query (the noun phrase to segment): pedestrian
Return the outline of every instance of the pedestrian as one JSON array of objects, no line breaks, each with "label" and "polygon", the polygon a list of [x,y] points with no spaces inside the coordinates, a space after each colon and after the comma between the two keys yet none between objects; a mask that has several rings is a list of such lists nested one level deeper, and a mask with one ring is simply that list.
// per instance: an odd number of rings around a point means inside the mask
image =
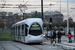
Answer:
[{"label": "pedestrian", "polygon": [[56,44],[56,34],[54,29],[53,31],[52,39],[52,43],[55,41]]},{"label": "pedestrian", "polygon": [[72,38],[71,40],[72,35],[70,31],[72,30],[69,30],[68,35],[69,43],[72,43]]},{"label": "pedestrian", "polygon": [[57,36],[58,34],[58,43],[61,43],[61,38],[62,34],[59,29]]}]

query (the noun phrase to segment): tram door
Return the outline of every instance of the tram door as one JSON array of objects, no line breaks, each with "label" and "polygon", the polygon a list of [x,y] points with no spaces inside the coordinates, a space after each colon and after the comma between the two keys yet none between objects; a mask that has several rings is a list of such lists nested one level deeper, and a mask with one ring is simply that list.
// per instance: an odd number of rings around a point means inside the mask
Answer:
[{"label": "tram door", "polygon": [[15,26],[13,29],[13,38],[15,41]]},{"label": "tram door", "polygon": [[20,41],[20,26],[18,26],[18,41]]},{"label": "tram door", "polygon": [[24,25],[22,25],[22,29],[21,36],[21,41],[24,42]]},{"label": "tram door", "polygon": [[[27,39],[28,30],[28,26],[29,25],[25,24],[25,39]],[[25,41],[26,43],[26,40]]]},{"label": "tram door", "polygon": [[17,27],[16,31],[17,29],[16,39],[18,42],[18,26],[15,27]]},{"label": "tram door", "polygon": [[17,27],[16,25],[16,29],[15,32],[16,30],[15,36],[15,40],[17,40]]}]

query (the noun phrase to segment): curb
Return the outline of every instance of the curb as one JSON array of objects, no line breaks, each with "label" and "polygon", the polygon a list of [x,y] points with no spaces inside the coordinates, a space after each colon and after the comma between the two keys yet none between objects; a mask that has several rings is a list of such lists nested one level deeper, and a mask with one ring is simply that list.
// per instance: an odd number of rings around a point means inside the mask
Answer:
[{"label": "curb", "polygon": [[53,46],[56,46],[61,48],[65,50],[75,50],[75,47],[73,46],[66,45],[61,43],[62,44],[53,44]]}]

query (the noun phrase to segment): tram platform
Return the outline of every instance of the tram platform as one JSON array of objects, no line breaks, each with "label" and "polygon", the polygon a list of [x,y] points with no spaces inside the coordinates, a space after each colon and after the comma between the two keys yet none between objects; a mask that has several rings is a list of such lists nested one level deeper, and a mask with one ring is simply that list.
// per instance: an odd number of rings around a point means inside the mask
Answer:
[{"label": "tram platform", "polygon": [[75,50],[75,42],[73,41],[72,43],[68,43],[67,39],[66,41],[62,41],[61,43],[52,43],[53,46],[56,46],[61,48],[65,50]]},{"label": "tram platform", "polygon": [[58,43],[58,38],[56,38],[56,44],[55,42],[51,43],[50,39],[45,39],[44,42],[45,44],[50,45],[57,46],[55,47],[61,48],[65,50],[75,50],[75,46],[74,37],[72,37],[72,43],[68,43],[68,39],[67,36],[62,36],[61,41],[61,43]]}]

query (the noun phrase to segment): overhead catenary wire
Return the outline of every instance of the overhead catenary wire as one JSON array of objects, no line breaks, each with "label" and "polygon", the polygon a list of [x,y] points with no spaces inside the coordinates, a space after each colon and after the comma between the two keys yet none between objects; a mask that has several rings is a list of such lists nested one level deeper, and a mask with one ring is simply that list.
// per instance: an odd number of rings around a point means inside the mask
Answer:
[{"label": "overhead catenary wire", "polygon": [[[25,8],[27,8],[26,5],[27,4],[29,0],[27,0],[24,5],[20,4],[19,7],[20,10],[23,14],[25,11]],[[24,10],[24,12],[23,12],[22,7]]]},{"label": "overhead catenary wire", "polygon": [[1,12],[2,10],[5,5],[6,1],[4,0],[3,0],[4,4],[3,2],[2,7],[0,10]]},{"label": "overhead catenary wire", "polygon": [[[24,1],[25,2],[27,0],[9,0],[6,2],[20,2],[18,1],[23,2]],[[70,2],[74,2],[75,0],[69,0]],[[62,0],[62,2],[66,2],[66,0]],[[52,2],[56,2],[57,0],[53,1],[49,1]],[[32,0],[29,2],[34,2]],[[45,2],[47,2],[46,0]],[[1,1],[2,1],[3,0],[1,0]]]},{"label": "overhead catenary wire", "polygon": [[[0,7],[1,8],[20,8],[18,7]],[[42,8],[40,7],[27,7],[28,9],[35,8]],[[46,7],[42,7],[45,8],[50,8],[48,6]],[[60,8],[58,7],[51,7],[54,8]],[[66,7],[61,7],[64,8],[66,9]]]},{"label": "overhead catenary wire", "polygon": [[[21,5],[26,6],[24,5],[29,6],[42,6],[38,4],[39,5],[34,5],[30,4],[26,5],[27,4],[5,4],[5,6],[20,6]],[[46,5],[42,5],[45,6],[49,6],[49,4],[44,4]],[[0,5],[4,5],[2,4],[0,4]]]}]

